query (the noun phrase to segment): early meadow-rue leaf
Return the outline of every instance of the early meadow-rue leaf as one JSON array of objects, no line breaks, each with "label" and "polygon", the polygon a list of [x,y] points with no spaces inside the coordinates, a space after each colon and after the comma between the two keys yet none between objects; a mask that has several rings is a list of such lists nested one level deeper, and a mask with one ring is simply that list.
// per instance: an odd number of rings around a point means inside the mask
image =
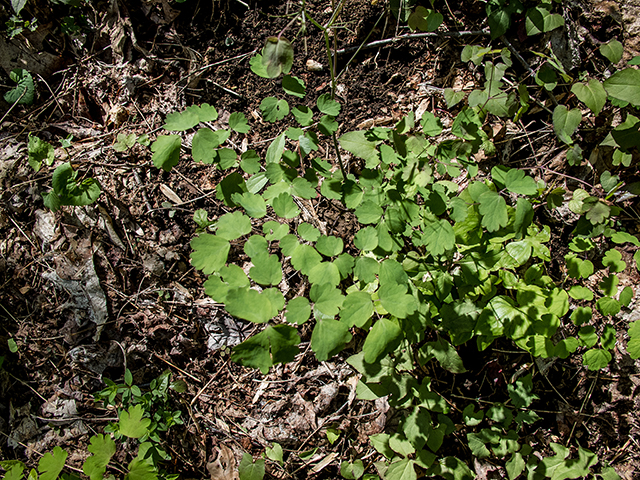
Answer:
[{"label": "early meadow-rue leaf", "polygon": [[399,318],[405,318],[409,315],[414,312],[416,308],[415,297],[406,293],[406,285],[395,284],[387,284],[381,286],[378,291],[378,296],[383,307],[391,314]]},{"label": "early meadow-rue leaf", "polygon": [[284,298],[278,290],[274,289],[266,289],[262,293],[247,287],[242,288],[230,288],[225,299],[225,308],[230,315],[255,323],[265,323],[276,315],[284,306]]},{"label": "early meadow-rue leaf", "polygon": [[317,104],[319,111],[325,115],[329,115],[333,117],[337,117],[341,110],[341,105],[336,101],[332,99],[330,94],[323,94],[318,97]]},{"label": "early meadow-rue leaf", "polygon": [[292,45],[288,40],[282,37],[268,37],[262,51],[262,62],[269,78],[276,78],[282,73],[289,74],[293,63],[293,57],[294,53]]},{"label": "early meadow-rue leaf", "polygon": [[246,134],[250,131],[250,127],[248,123],[247,119],[244,113],[238,112],[231,113],[228,121],[229,123],[229,127],[233,130],[237,132]]},{"label": "early meadow-rue leaf", "polygon": [[426,247],[428,252],[435,256],[440,255],[446,251],[453,249],[455,245],[455,233],[450,223],[444,219],[440,219],[435,221],[429,222],[425,225],[423,234],[421,240]]},{"label": "early meadow-rue leaf", "polygon": [[9,75],[11,80],[18,84],[12,89],[5,93],[4,98],[7,103],[12,104],[16,103],[20,104],[31,105],[33,102],[35,89],[33,79],[30,73],[24,69],[13,69]]},{"label": "early meadow-rue leaf", "polygon": [[131,438],[139,438],[148,433],[148,429],[151,423],[151,418],[143,418],[145,412],[142,405],[138,404],[139,405],[132,406],[127,410],[121,410],[119,422],[119,433]]},{"label": "early meadow-rue leaf", "polygon": [[255,265],[250,269],[249,274],[254,281],[262,286],[273,285],[278,285],[282,279],[282,270],[280,262],[276,255],[270,255],[266,253],[263,253],[252,257],[252,263]]},{"label": "early meadow-rue leaf", "polygon": [[38,464],[39,480],[56,480],[64,467],[68,453],[58,446],[55,446],[52,451],[44,454]]},{"label": "early meadow-rue leaf", "polygon": [[151,149],[153,153],[152,158],[154,164],[157,168],[161,168],[168,173],[174,166],[178,164],[180,156],[181,138],[179,135],[160,135],[151,146]]},{"label": "early meadow-rue leaf", "polygon": [[210,274],[224,266],[226,262],[230,247],[228,240],[217,236],[205,233],[193,239],[190,244],[193,251],[191,254],[191,263],[196,269],[201,270],[205,274]]},{"label": "early meadow-rue leaf", "polygon": [[397,348],[403,338],[402,330],[397,323],[385,318],[380,318],[373,326],[367,337],[363,346],[364,356],[365,363],[376,363],[384,356]]},{"label": "early meadow-rue leaf", "polygon": [[362,291],[357,291],[348,294],[344,300],[340,314],[340,320],[349,326],[355,326],[362,328],[373,314],[374,310],[370,294]]},{"label": "early meadow-rue leaf", "polygon": [[324,319],[317,322],[311,337],[311,346],[316,355],[316,358],[320,361],[325,361],[342,350],[352,337],[347,324],[333,319]]},{"label": "early meadow-rue leaf", "polygon": [[279,100],[274,97],[266,97],[261,101],[260,108],[262,113],[265,120],[272,123],[281,120],[289,114],[289,106],[287,102],[283,99]]},{"label": "early meadow-rue leaf", "polygon": [[89,476],[91,480],[102,480],[108,464],[112,456],[115,454],[116,448],[115,442],[107,435],[98,434],[92,437],[87,450],[94,455],[87,458],[84,463],[82,469],[85,475]]},{"label": "early meadow-rue leaf", "polygon": [[259,368],[263,374],[268,374],[270,366],[280,363],[292,362],[299,350],[297,346],[300,342],[300,338],[295,328],[285,325],[278,325],[276,326],[269,326],[260,333],[246,340],[242,343],[234,347],[231,357],[233,361],[238,362],[247,367],[254,368]]},{"label": "early meadow-rue leaf", "polygon": [[240,212],[236,211],[237,212],[228,213],[219,218],[217,225],[216,236],[230,241],[235,240],[251,232],[251,219]]},{"label": "early meadow-rue leaf", "polygon": [[289,75],[285,75],[282,80],[282,86],[284,90],[287,94],[301,98],[304,98],[306,92],[306,88],[303,80],[297,77]]},{"label": "early meadow-rue leaf", "polygon": [[537,192],[537,184],[533,178],[526,175],[524,171],[515,168],[509,170],[505,176],[504,183],[507,189],[511,192],[523,195],[535,195]]},{"label": "early meadow-rue leaf", "polygon": [[378,151],[376,146],[379,141],[370,140],[366,135],[366,131],[354,131],[346,133],[339,138],[339,142],[341,147],[356,156],[365,160],[366,162],[366,168],[374,168],[378,165],[380,160]]},{"label": "early meadow-rue leaf", "polygon": [[303,127],[311,125],[313,121],[313,111],[309,107],[300,105],[292,109],[291,112],[298,123]]},{"label": "early meadow-rue leaf", "polygon": [[288,302],[287,307],[285,313],[285,317],[288,323],[294,323],[299,325],[305,323],[309,318],[311,313],[311,309],[309,301],[306,297],[296,297]]},{"label": "early meadow-rue leaf", "polygon": [[611,360],[612,356],[610,352],[606,350],[600,349],[591,349],[584,353],[583,358],[583,364],[587,366],[591,370],[598,370],[603,368],[607,366]]},{"label": "early meadow-rue leaf", "polygon": [[282,218],[288,219],[296,217],[300,212],[300,211],[294,202],[290,194],[282,193],[272,200],[272,206],[276,215]]},{"label": "early meadow-rue leaf", "polygon": [[480,204],[479,211],[482,216],[482,224],[489,232],[493,232],[505,227],[508,223],[508,216],[506,202],[504,198],[497,193],[492,191],[487,191],[479,196],[478,200]]}]

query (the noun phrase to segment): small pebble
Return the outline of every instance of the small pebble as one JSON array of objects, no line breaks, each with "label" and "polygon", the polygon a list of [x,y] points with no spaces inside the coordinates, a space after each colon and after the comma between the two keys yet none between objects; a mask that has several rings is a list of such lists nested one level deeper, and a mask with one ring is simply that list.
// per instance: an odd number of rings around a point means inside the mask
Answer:
[{"label": "small pebble", "polygon": [[312,59],[308,59],[306,63],[306,67],[308,71],[314,72],[318,72],[322,71],[324,67],[321,63],[316,61]]}]

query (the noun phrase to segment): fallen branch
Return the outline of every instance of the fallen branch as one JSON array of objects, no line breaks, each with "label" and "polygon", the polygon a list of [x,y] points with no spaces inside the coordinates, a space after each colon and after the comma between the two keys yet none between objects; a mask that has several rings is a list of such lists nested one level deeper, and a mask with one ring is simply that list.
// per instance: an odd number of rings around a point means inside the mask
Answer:
[{"label": "fallen branch", "polygon": [[397,43],[401,41],[423,38],[440,37],[457,37],[483,35],[488,35],[491,33],[487,30],[480,30],[478,31],[467,31],[455,32],[451,31],[437,32],[415,33],[396,36],[388,39],[374,41],[369,43],[358,46],[346,47],[335,52],[337,55],[363,49],[374,48]]}]

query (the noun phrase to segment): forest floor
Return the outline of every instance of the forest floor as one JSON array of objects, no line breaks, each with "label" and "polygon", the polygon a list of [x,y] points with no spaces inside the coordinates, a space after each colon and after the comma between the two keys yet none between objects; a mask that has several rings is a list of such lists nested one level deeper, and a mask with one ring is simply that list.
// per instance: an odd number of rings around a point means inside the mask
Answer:
[{"label": "forest floor", "polygon": [[[113,148],[118,133],[153,136],[169,113],[207,102],[218,109],[222,123],[233,110],[259,119],[259,103],[276,90],[277,82],[253,75],[248,60],[261,49],[267,36],[280,33],[296,5],[288,2],[261,2],[249,9],[238,1],[147,4],[117,0],[95,13],[95,24],[81,36],[62,35],[55,21],[35,32],[8,41],[31,59],[38,94],[33,106],[15,108],[5,117],[0,129],[0,352],[4,357],[0,381],[0,457],[34,463],[57,444],[71,452],[66,464],[79,469],[87,455],[88,436],[101,430],[115,414],[95,403],[94,394],[104,387],[103,378],[122,382],[125,367],[132,371],[134,383],[144,386],[168,368],[188,389],[172,397],[185,422],[173,429],[165,444],[173,458],[166,469],[187,478],[226,478],[215,472],[216,459],[229,449],[239,459],[244,451],[256,457],[275,441],[285,448],[286,465],[266,462],[272,478],[337,478],[340,461],[359,457],[369,466],[380,456],[368,443],[368,436],[394,428],[399,416],[384,400],[371,402],[355,399],[356,373],[344,362],[345,352],[326,362],[318,362],[308,347],[291,364],[275,366],[267,376],[230,362],[229,347],[254,333],[254,325],[231,318],[203,293],[204,276],[190,265],[190,242],[196,231],[193,212],[204,208],[213,219],[227,211],[214,195],[220,172],[209,166],[183,161],[170,174],[152,166],[150,148],[137,144],[122,152]],[[341,132],[393,124],[410,111],[434,111],[444,119],[455,117],[442,96],[442,88],[467,89],[482,83],[482,74],[459,60],[464,44],[490,44],[488,35],[410,39],[337,55]],[[528,434],[531,443],[574,443],[592,450],[627,480],[640,477],[640,363],[616,347],[610,367],[595,373],[578,364],[556,358],[535,378],[536,408],[542,418]],[[485,402],[502,401],[509,378],[523,365],[535,361],[506,342],[484,352],[461,351],[468,373],[432,379],[453,400],[470,396]],[[499,163],[525,166],[550,165],[544,180],[562,185],[590,174],[566,170],[552,129],[539,120],[526,127],[505,122],[495,129],[495,138],[517,138],[509,142],[496,140],[498,155],[481,164],[484,171]],[[95,204],[52,212],[44,207],[41,194],[49,190],[55,164],[35,174],[27,162],[27,133],[56,144],[56,161],[70,161],[84,174],[99,180],[103,192]],[[639,54],[628,12],[610,2],[576,3],[566,7],[565,16],[582,40],[578,48],[586,71],[599,44],[613,37],[623,41],[627,58]],[[335,42],[340,49],[406,32],[385,10],[385,1],[347,0]],[[309,24],[306,34],[296,37],[293,73],[305,81],[309,106],[331,87],[324,40],[317,28]],[[486,29],[485,3],[466,0],[458,5],[437,2],[446,18],[442,30],[470,32]],[[315,208],[328,231],[350,242],[357,224],[337,204]],[[443,444],[443,452],[466,460],[481,478],[506,478],[504,468],[475,459],[455,437]],[[541,219],[557,231],[549,270],[560,280],[570,222],[549,215]],[[244,145],[263,154],[271,140],[281,132],[271,124],[257,122]],[[310,12],[321,23],[331,16],[330,2],[306,1]],[[529,53],[543,39],[517,39],[512,40],[518,50]],[[621,321],[620,336],[629,322],[640,318],[638,307]],[[329,443],[326,431],[330,426],[343,433],[334,444]],[[333,144],[320,145],[325,158],[333,157]],[[624,281],[637,287],[640,278],[635,270]],[[317,72],[306,67],[309,59],[324,66]],[[7,339],[15,339],[17,351],[8,351]],[[70,145],[63,149],[59,142],[71,135]],[[303,342],[309,342],[310,332],[302,329]]]}]

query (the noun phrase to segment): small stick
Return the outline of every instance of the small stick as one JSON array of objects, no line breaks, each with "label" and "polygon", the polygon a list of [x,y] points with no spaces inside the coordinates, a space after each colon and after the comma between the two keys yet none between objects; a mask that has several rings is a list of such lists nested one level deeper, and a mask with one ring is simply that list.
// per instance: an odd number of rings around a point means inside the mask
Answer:
[{"label": "small stick", "polygon": [[195,377],[187,372],[168,361],[163,358],[157,354],[155,353],[153,355],[170,366],[174,368],[183,374],[196,381],[199,383],[202,383],[202,381],[196,377]]},{"label": "small stick", "polygon": [[491,33],[487,30],[479,30],[481,31],[443,32],[429,32],[408,34],[396,36],[392,38],[371,42],[363,45],[343,48],[335,52],[337,55],[341,54],[367,48],[374,48],[394,43],[401,41],[421,38],[444,37],[458,37],[467,36],[488,35]]}]

